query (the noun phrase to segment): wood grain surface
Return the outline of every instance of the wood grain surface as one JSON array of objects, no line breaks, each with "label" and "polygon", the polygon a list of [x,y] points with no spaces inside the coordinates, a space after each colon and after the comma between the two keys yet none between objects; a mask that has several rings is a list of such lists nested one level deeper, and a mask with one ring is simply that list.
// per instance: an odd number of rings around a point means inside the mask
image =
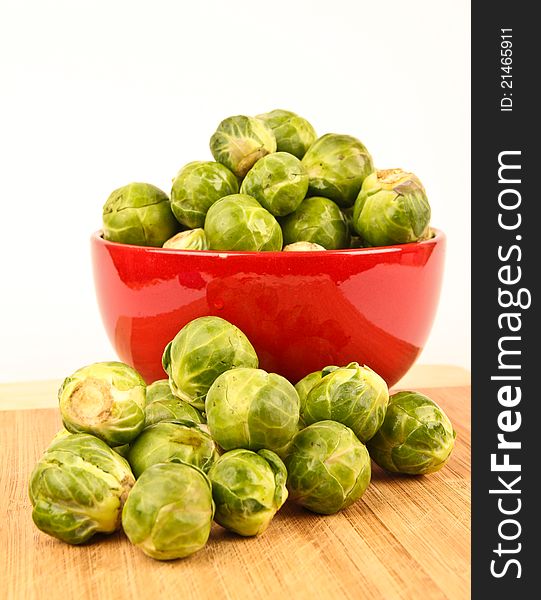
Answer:
[{"label": "wood grain surface", "polygon": [[470,596],[470,387],[452,387],[423,390],[447,411],[457,431],[456,447],[447,466],[437,473],[422,477],[390,476],[374,465],[372,482],[364,496],[351,507],[334,516],[318,516],[286,502],[266,532],[258,538],[240,538],[214,525],[207,547],[188,558],[172,562],[158,562],[146,557],[120,533],[104,537],[82,547],[72,547],[43,534],[33,525],[26,485],[33,466],[60,426],[58,410],[50,409],[0,412],[0,598],[17,599],[170,599],[257,600],[270,598],[287,599],[464,599]]}]

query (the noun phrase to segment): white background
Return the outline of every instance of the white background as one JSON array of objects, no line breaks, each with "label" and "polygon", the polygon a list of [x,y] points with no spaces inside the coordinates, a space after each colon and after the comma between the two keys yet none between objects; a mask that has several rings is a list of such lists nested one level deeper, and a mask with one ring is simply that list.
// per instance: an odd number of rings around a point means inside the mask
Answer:
[{"label": "white background", "polygon": [[0,0],[0,381],[61,378],[86,363],[117,358],[102,328],[94,294],[89,253],[89,235],[101,225],[101,208],[110,191],[133,180],[151,182],[169,192],[171,178],[188,160],[209,159],[208,141],[220,119],[235,114],[255,114],[277,108],[291,109],[311,121],[320,135],[326,132],[348,133],[363,140],[380,168],[401,167],[416,173],[426,185],[433,211],[433,225],[444,230],[449,238],[444,286],[436,321],[420,362],[469,366],[470,241],[469,154],[469,4],[466,0],[302,1],[116,1]]}]

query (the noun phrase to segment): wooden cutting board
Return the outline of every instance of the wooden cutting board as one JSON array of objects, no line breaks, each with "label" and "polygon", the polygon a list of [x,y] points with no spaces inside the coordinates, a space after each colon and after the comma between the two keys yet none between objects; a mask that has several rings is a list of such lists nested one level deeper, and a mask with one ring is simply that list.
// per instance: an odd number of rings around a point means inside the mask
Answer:
[{"label": "wooden cutting board", "polygon": [[83,547],[72,547],[43,534],[33,524],[27,490],[29,475],[36,461],[60,426],[58,410],[0,411],[0,598],[95,599],[171,599],[254,600],[262,598],[305,599],[460,599],[469,598],[470,578],[470,387],[454,387],[423,390],[447,411],[457,432],[456,446],[448,465],[439,472],[423,477],[390,476],[374,465],[372,482],[364,496],[355,504],[337,515],[321,517],[286,502],[266,532],[258,538],[240,538],[214,525],[207,547],[186,559],[164,563],[147,558],[120,533],[105,537]]}]

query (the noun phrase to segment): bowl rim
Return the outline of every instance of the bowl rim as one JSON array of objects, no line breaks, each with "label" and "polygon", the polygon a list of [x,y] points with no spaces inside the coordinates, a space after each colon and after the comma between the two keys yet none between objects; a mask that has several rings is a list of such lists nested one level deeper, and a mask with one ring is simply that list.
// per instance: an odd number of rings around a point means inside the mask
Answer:
[{"label": "bowl rim", "polygon": [[131,249],[136,252],[188,257],[199,256],[219,257],[223,258],[227,256],[244,256],[249,257],[262,256],[279,260],[287,260],[297,256],[305,257],[310,256],[318,257],[327,256],[356,256],[403,252],[413,252],[419,249],[438,245],[446,239],[446,235],[442,230],[432,227],[433,236],[427,240],[384,246],[318,251],[295,251],[291,252],[277,251],[201,250],[187,250],[149,246],[143,246],[110,241],[103,238],[103,230],[97,230],[91,234],[91,242],[105,246],[126,250]]}]

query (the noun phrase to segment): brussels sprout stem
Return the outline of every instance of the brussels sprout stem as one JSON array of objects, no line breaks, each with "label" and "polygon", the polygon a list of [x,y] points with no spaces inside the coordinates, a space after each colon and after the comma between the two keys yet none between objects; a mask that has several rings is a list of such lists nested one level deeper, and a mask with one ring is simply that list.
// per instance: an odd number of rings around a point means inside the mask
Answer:
[{"label": "brussels sprout stem", "polygon": [[395,184],[401,181],[410,177],[410,174],[405,172],[401,169],[387,169],[383,170],[377,170],[377,176],[378,180],[386,184],[391,185]]},{"label": "brussels sprout stem", "polygon": [[99,379],[89,377],[77,385],[70,397],[67,408],[71,412],[83,423],[90,426],[100,423],[105,420],[110,416],[113,399],[110,385]]}]

